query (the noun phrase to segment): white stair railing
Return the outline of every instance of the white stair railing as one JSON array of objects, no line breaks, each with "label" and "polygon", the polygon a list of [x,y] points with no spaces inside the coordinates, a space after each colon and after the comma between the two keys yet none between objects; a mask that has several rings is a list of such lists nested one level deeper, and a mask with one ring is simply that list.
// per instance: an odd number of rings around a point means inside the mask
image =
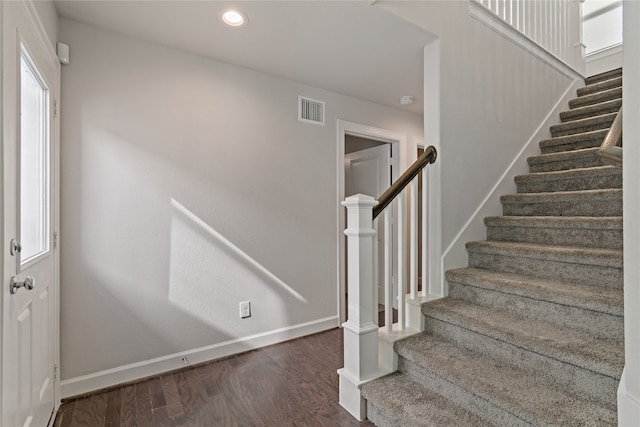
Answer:
[{"label": "white stair railing", "polygon": [[475,4],[482,5],[486,11],[492,14],[559,59],[577,70],[582,70],[584,66],[584,47],[582,35],[582,21],[581,0],[469,0]]},{"label": "white stair railing", "polygon": [[[348,296],[347,322],[343,323],[344,335],[344,367],[338,371],[340,378],[340,404],[359,420],[366,418],[365,402],[358,388],[361,384],[396,370],[397,362],[392,343],[398,339],[421,331],[423,327],[420,302],[428,298],[428,288],[426,280],[427,260],[426,218],[426,174],[423,172],[423,201],[422,274],[422,290],[418,292],[418,174],[426,165],[434,162],[437,156],[435,147],[428,147],[418,159],[377,201],[372,197],[360,194],[349,197],[342,203],[347,209],[347,228],[345,232],[347,238],[348,274],[347,278]],[[374,222],[379,214],[384,212],[384,278],[379,278],[384,284],[384,310],[385,327],[379,328],[377,324],[377,285],[376,274],[378,270],[375,238],[377,226]],[[407,245],[406,210],[409,205],[410,245]],[[394,287],[392,279],[393,258],[397,255],[396,276],[397,282]],[[397,236],[397,254],[393,253],[392,235]],[[392,233],[394,207],[396,211],[395,233]],[[394,309],[398,311],[398,321],[393,323]],[[408,200],[405,187],[411,185]],[[407,283],[411,288],[407,296]]]}]

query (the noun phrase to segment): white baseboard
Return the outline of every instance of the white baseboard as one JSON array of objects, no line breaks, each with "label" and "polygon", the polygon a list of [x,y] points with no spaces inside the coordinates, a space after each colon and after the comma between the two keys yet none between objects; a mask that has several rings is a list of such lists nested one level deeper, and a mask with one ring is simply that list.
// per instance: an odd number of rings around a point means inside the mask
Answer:
[{"label": "white baseboard", "polygon": [[626,367],[623,372],[617,394],[618,398],[618,425],[621,427],[637,427],[640,423],[640,402],[637,396],[629,395],[626,385]]},{"label": "white baseboard", "polygon": [[189,364],[196,364],[213,360],[243,352],[324,331],[339,326],[338,315],[317,320],[232,340],[165,356],[118,367],[61,381],[61,390],[62,398],[86,394],[93,391],[175,370],[185,366],[183,357],[187,357]]},{"label": "white baseboard", "polygon": [[504,194],[510,194],[515,192],[516,188],[514,177],[519,174],[527,174],[528,170],[526,159],[531,156],[540,155],[538,142],[549,137],[549,126],[558,123],[558,117],[560,112],[567,109],[569,100],[575,97],[575,89],[584,86],[584,80],[576,79],[559,99],[551,111],[532,135],[500,177],[489,192],[452,241],[442,254],[443,271],[453,268],[459,268],[466,265],[468,255],[465,246],[466,242],[471,241],[483,240],[486,236],[486,228],[484,224],[484,218],[488,216],[501,215],[501,208],[500,197]]}]

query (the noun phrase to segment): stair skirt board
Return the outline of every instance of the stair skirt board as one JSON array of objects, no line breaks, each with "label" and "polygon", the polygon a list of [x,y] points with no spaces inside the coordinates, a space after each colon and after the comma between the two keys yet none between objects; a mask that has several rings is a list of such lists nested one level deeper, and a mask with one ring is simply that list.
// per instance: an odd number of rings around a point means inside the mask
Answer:
[{"label": "stair skirt board", "polygon": [[[571,110],[553,113],[562,123],[549,126],[553,138],[539,140],[539,154],[528,157],[529,173],[515,176],[517,192],[500,196],[504,216],[487,216],[484,220],[487,240],[467,242],[468,267],[446,271],[446,278],[450,287],[448,297],[423,304],[421,309],[425,319],[425,332],[396,342],[393,347],[398,357],[398,372],[361,385],[361,391],[367,402],[367,417],[378,426],[421,426],[618,425],[617,396],[624,365],[622,217],[622,169],[602,165],[596,152],[621,103],[622,71],[618,69],[586,79],[586,86],[577,90],[578,97],[568,102]],[[481,206],[455,240],[468,236],[476,216],[486,210]],[[486,201],[495,200],[502,185],[497,183]],[[507,172],[514,176],[513,163]]]}]

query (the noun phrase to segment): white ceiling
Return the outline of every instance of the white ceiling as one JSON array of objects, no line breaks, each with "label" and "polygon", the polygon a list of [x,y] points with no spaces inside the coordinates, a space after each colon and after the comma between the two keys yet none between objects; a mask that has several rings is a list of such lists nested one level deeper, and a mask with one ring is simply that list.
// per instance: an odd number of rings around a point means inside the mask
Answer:
[{"label": "white ceiling", "polygon": [[[197,54],[366,100],[422,114],[423,62],[423,47],[434,39],[430,34],[386,12],[369,1],[192,1],[161,1],[74,0],[54,2],[60,17],[100,27]],[[237,29],[224,26],[218,19],[219,12],[228,8],[241,9],[249,17],[249,24],[245,28]],[[399,97],[411,94],[417,101],[411,106],[400,106]]]}]

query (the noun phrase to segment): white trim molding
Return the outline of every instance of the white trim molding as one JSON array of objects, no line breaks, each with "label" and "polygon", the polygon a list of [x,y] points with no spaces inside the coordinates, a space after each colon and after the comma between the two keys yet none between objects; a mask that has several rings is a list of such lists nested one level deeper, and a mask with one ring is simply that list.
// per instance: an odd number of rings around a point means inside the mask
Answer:
[{"label": "white trim molding", "polygon": [[429,295],[443,297],[447,295],[444,283],[442,248],[442,175],[441,168],[443,156],[441,136],[441,77],[440,73],[441,63],[440,38],[424,47],[424,146],[433,146],[437,151],[437,160],[426,168],[427,184],[427,218],[428,252],[427,283]]},{"label": "white trim molding", "polygon": [[621,427],[637,427],[640,423],[640,402],[636,397],[631,394],[627,388],[626,373],[626,367],[623,372],[617,393],[618,401],[618,425]]},{"label": "white trim molding", "polygon": [[[623,232],[624,280],[624,325],[625,365],[618,392],[618,421],[620,426],[640,426],[640,267],[637,259],[640,255],[640,230],[637,219],[640,214],[640,197],[638,197],[638,185],[640,181],[640,170],[636,166],[640,160],[640,145],[634,143],[624,145],[623,170],[623,212],[624,228]],[[625,46],[623,58],[624,77],[623,82],[623,105],[625,117],[623,121],[623,133],[627,141],[637,141],[640,136],[640,99],[640,25],[640,2],[633,0],[623,0],[623,37]]]},{"label": "white trim molding", "polygon": [[334,328],[339,326],[337,315],[245,337],[235,339],[216,344],[143,361],[61,381],[62,398],[81,395],[116,385],[126,383],[175,370],[185,366],[183,358],[187,358],[190,364],[198,364],[290,340]]}]

